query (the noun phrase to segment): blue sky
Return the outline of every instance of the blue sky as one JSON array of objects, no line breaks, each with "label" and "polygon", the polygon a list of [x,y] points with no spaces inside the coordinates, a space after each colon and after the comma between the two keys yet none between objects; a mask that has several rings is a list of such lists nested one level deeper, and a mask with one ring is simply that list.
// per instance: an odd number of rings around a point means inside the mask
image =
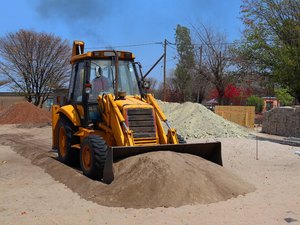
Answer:
[{"label": "blue sky", "polygon": [[[174,42],[175,36],[175,29],[177,24],[190,27],[190,24],[196,25],[202,23],[207,26],[211,26],[217,31],[226,34],[229,42],[239,39],[241,35],[242,24],[239,18],[240,5],[242,0],[150,0],[146,1],[142,0],[101,0],[10,0],[1,2],[2,10],[0,15],[1,21],[0,32],[0,36],[4,36],[9,32],[15,32],[21,29],[31,29],[35,31],[52,33],[65,39],[68,39],[71,45],[73,40],[84,40],[87,48],[99,47],[98,48],[122,46],[116,49],[132,51],[136,56],[136,61],[142,62],[144,73],[148,70],[163,53],[163,46],[160,44],[149,44],[151,43],[162,42],[166,39],[171,42]],[[176,66],[176,62],[174,59],[176,52],[173,48],[168,48],[167,55],[167,72]],[[162,68],[160,63],[157,68],[149,75],[159,80],[162,80]],[[148,45],[126,47],[124,46],[146,44]]]}]

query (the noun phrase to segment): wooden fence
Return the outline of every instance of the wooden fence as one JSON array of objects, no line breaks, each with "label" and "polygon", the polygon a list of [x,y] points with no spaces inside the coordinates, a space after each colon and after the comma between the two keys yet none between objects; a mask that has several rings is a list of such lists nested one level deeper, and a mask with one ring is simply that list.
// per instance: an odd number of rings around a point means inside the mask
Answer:
[{"label": "wooden fence", "polygon": [[215,106],[215,113],[230,121],[234,122],[242,126],[248,127],[250,128],[254,128],[255,111],[255,107],[253,106]]}]

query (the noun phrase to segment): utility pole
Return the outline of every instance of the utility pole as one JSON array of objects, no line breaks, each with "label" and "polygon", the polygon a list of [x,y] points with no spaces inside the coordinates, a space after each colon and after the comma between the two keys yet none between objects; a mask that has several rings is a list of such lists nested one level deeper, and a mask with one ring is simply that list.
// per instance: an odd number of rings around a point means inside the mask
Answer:
[{"label": "utility pole", "polygon": [[203,52],[202,54],[203,50],[203,46],[201,44],[200,49],[200,63],[199,61],[200,65],[200,70],[202,67],[202,56]]},{"label": "utility pole", "polygon": [[166,51],[167,41],[165,38],[164,43],[164,76],[163,91],[163,98],[165,102],[166,100]]},{"label": "utility pole", "polygon": [[[200,55],[199,68],[199,72],[202,73],[202,57],[203,47],[201,44],[199,51],[200,49]],[[200,93],[200,82],[199,84],[197,94],[197,103],[199,103]]]}]

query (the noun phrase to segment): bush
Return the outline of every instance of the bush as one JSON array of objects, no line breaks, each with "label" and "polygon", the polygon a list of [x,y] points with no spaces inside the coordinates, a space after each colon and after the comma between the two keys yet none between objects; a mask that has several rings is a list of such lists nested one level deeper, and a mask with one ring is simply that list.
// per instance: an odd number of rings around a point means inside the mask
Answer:
[{"label": "bush", "polygon": [[294,98],[295,97],[293,97],[289,94],[288,89],[282,88],[277,88],[279,89],[275,89],[275,94],[280,103],[281,106],[289,106],[293,104]]},{"label": "bush", "polygon": [[249,106],[255,106],[255,112],[257,113],[261,113],[263,109],[264,102],[263,99],[254,95],[253,95],[249,97],[248,96],[246,104]]}]

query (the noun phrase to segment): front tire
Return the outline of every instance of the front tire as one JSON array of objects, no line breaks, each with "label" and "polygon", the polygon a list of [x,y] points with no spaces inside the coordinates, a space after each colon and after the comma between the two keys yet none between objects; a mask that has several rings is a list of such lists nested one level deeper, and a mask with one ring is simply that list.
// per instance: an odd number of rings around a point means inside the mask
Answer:
[{"label": "front tire", "polygon": [[86,137],[85,137],[81,145],[80,154],[80,163],[83,174],[92,179],[102,179],[103,177],[103,171],[107,155],[107,151],[108,149],[105,141],[100,137],[96,135],[90,135]]},{"label": "front tire", "polygon": [[69,165],[73,166],[78,165],[79,159],[78,150],[71,148],[72,144],[74,144],[75,138],[73,135],[75,132],[75,128],[71,122],[67,119],[65,117],[61,116],[58,123],[59,124],[58,129],[58,160],[68,165]]}]

